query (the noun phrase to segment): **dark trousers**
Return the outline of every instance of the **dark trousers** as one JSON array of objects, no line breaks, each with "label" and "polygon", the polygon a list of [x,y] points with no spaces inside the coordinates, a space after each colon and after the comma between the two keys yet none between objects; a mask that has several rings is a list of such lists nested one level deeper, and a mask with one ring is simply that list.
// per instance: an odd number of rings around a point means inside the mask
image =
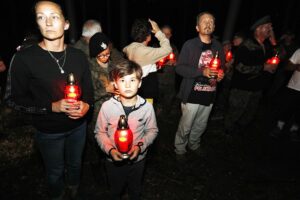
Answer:
[{"label": "dark trousers", "polygon": [[294,116],[294,123],[300,126],[300,91],[294,90],[289,88],[285,88],[285,90],[283,93],[283,100],[281,109],[280,109],[278,118],[279,120],[288,123]]},{"label": "dark trousers", "polygon": [[136,163],[133,163],[129,161],[117,162],[113,162],[106,160],[105,165],[107,173],[108,180],[110,187],[111,199],[114,200],[120,200],[121,196],[122,193],[126,186],[128,187],[128,194],[131,200],[141,200],[142,182],[145,165],[145,159]]},{"label": "dark trousers", "polygon": [[243,129],[249,125],[253,120],[256,113],[258,109],[262,93],[261,91],[249,91],[237,89],[231,89],[229,95],[229,100],[228,102],[229,106],[226,112],[224,123],[225,129],[230,132],[232,132],[242,128]]},{"label": "dark trousers", "polygon": [[[47,176],[47,180],[49,187],[51,196],[56,197],[60,196],[64,190],[64,178],[66,178],[68,186],[78,186],[80,181],[81,167],[82,155],[85,143],[86,137],[86,123],[84,123],[76,128],[72,130],[67,132],[51,134],[45,133],[38,131],[35,136],[35,139],[42,156],[45,165]],[[63,175],[66,169],[66,177]]]}]

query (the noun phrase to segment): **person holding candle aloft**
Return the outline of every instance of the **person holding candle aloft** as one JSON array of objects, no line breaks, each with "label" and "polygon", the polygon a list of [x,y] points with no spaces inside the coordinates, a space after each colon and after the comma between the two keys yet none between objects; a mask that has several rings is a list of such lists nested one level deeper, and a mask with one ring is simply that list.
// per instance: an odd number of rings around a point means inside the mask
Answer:
[{"label": "person holding candle aloft", "polygon": [[[169,40],[166,36],[161,30],[157,23],[149,18],[148,20],[141,18],[134,20],[131,29],[131,36],[134,41],[122,49],[124,53],[128,59],[135,62],[141,66],[143,71],[143,84],[139,90],[139,95],[149,101],[153,103],[154,107],[156,107],[159,94],[159,84],[157,74],[157,67],[156,63],[167,56],[172,52],[172,48]],[[159,42],[159,47],[154,48],[149,45],[152,39],[152,32]]]},{"label": "person holding candle aloft", "polygon": [[[16,110],[32,114],[33,121],[33,125],[36,129],[35,140],[42,156],[46,171],[50,197],[52,199],[59,200],[64,198],[65,185],[67,185],[72,198],[76,198],[80,180],[82,155],[85,143],[86,131],[86,116],[88,112],[93,105],[93,86],[87,58],[82,51],[66,45],[64,41],[64,33],[70,26],[69,22],[66,20],[61,6],[53,1],[38,1],[34,6],[36,21],[43,38],[40,42],[17,52],[12,59],[9,71],[5,100],[8,105]],[[65,97],[65,88],[67,84],[67,78],[69,73],[73,74],[77,85],[80,89],[80,97],[71,100]]]},{"label": "person holding candle aloft", "polygon": [[[131,61],[124,61],[115,65],[110,74],[111,80],[113,80],[116,88],[118,89],[119,95],[112,97],[107,101],[103,103],[98,116],[95,129],[96,139],[101,149],[106,153],[107,157],[105,164],[107,172],[111,195],[111,199],[120,199],[121,193],[124,187],[128,184],[128,192],[131,199],[140,199],[142,180],[145,164],[145,158],[148,148],[153,142],[157,135],[158,131],[155,114],[152,104],[148,102],[143,98],[136,94],[142,83],[141,81],[143,72],[139,65]],[[133,139],[131,147],[127,153],[130,158],[124,158],[119,148],[118,150],[117,138],[115,138],[116,130],[122,127],[118,126],[120,117],[122,115],[126,115],[128,126],[133,134]],[[125,141],[124,137],[121,141]]]}]

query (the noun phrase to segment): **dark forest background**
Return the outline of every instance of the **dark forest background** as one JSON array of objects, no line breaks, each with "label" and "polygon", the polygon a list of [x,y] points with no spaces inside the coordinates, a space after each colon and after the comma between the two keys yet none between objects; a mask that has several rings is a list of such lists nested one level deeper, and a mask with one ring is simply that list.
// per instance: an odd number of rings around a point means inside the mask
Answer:
[{"label": "dark forest background", "polygon": [[[211,11],[216,17],[216,29],[215,34],[221,41],[225,39],[232,39],[222,37],[227,33],[227,37],[232,37],[232,34],[238,31],[248,32],[250,27],[255,20],[265,15],[271,15],[274,28],[277,38],[286,30],[293,30],[298,37],[300,30],[298,27],[300,26],[300,1],[294,0],[279,0],[275,1],[253,0],[179,0],[175,1],[167,0],[68,0],[61,0],[60,2],[66,9],[68,17],[71,22],[71,28],[68,32],[66,42],[71,43],[80,38],[82,24],[86,20],[92,18],[99,20],[105,33],[111,38],[116,47],[120,49],[130,42],[130,28],[132,23],[135,18],[150,18],[156,21],[159,25],[168,24],[173,27],[173,41],[180,49],[185,40],[196,36],[195,25],[195,18],[198,13],[204,11]],[[1,1],[0,24],[1,24],[0,39],[0,53],[8,62],[15,51],[15,48],[22,42],[24,37],[27,33],[36,29],[35,21],[32,8],[35,0],[11,0],[7,1]],[[232,10],[233,6],[237,9],[234,14],[236,16],[232,18]]]}]

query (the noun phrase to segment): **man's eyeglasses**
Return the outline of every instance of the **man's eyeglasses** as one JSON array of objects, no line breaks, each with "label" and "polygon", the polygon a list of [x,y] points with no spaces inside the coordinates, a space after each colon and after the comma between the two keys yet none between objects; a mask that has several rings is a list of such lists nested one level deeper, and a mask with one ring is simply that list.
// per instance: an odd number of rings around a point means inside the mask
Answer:
[{"label": "man's eyeglasses", "polygon": [[101,54],[96,57],[101,59],[104,58],[109,58],[110,56],[110,54]]}]

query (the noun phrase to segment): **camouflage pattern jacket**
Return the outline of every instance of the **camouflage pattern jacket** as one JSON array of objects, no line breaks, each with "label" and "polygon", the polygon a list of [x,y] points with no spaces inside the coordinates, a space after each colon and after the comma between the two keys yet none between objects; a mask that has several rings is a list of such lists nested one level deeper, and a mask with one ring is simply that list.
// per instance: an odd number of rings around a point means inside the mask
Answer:
[{"label": "camouflage pattern jacket", "polygon": [[264,51],[263,47],[254,39],[247,39],[237,50],[235,54],[234,68],[231,86],[233,88],[250,91],[256,91],[263,90],[267,85],[271,75],[270,73],[263,70],[265,62],[270,54],[271,50],[267,49]]},{"label": "camouflage pattern jacket", "polygon": [[94,90],[94,99],[95,103],[103,99],[107,100],[108,98],[112,96],[110,93],[106,92],[106,88],[109,83],[110,83],[109,76],[109,72],[112,68],[111,62],[110,60],[107,68],[102,67],[97,63],[96,58],[93,58],[89,60],[90,65],[90,69],[92,77],[93,84]]}]

